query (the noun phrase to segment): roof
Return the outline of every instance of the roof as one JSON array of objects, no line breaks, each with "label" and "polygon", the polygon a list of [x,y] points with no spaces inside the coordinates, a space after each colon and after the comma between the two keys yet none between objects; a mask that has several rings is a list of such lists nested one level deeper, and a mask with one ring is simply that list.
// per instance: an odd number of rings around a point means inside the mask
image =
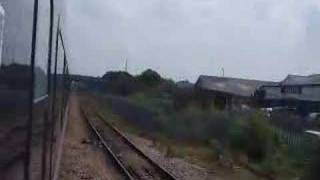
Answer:
[{"label": "roof", "polygon": [[289,75],[279,84],[284,85],[316,85],[320,85],[320,74],[315,74],[313,75],[306,76],[296,75]]},{"label": "roof", "polygon": [[278,83],[274,82],[266,81],[254,80],[235,78],[227,77],[207,76],[201,75],[198,80],[196,85],[197,87],[202,89],[215,91],[233,94],[235,95],[248,97],[252,95],[253,95],[257,88],[258,88],[263,85],[275,85]]},{"label": "roof", "polygon": [[[279,86],[269,87],[265,87],[268,89],[265,89],[266,91],[265,99],[274,99],[272,100],[281,99],[289,99],[293,100],[310,101],[320,101],[320,93],[319,95],[320,87],[320,76],[319,74],[315,74],[313,75],[306,76],[296,75],[289,75],[282,81],[277,85]],[[304,90],[303,88],[302,93],[295,94],[297,93],[282,93],[281,91],[281,87],[284,86],[298,86],[305,87],[312,86],[314,87]]]},{"label": "roof", "polygon": [[186,80],[184,81],[180,81],[176,83],[177,87],[183,89],[190,89],[194,87],[194,84]]}]

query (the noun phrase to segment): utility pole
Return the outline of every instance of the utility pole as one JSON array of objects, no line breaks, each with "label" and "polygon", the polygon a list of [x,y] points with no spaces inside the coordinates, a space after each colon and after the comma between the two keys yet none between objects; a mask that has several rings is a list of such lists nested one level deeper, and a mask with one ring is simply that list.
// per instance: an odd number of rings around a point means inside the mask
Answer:
[{"label": "utility pole", "polygon": [[129,60],[125,59],[125,72],[128,72],[128,61]]}]

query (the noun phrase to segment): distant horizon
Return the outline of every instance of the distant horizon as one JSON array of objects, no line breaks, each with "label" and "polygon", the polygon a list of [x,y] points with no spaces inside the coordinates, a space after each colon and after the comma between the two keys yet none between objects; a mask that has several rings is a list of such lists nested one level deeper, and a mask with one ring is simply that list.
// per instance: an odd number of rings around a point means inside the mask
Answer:
[{"label": "distant horizon", "polygon": [[77,74],[73,74],[72,72],[72,75],[88,76],[91,77],[99,78],[104,77],[102,76],[108,72],[126,72],[130,74],[131,75],[135,76],[139,75],[145,71],[150,69],[151,70],[156,71],[162,78],[167,79],[173,80],[175,82],[187,81],[191,83],[196,83],[196,82],[200,76],[213,76],[217,77],[234,78],[250,80],[268,81],[273,82],[279,82],[283,80],[289,75],[305,76],[316,75],[320,74],[320,73],[317,74],[315,73],[303,75],[299,74],[288,74],[281,79],[279,80],[275,80],[261,79],[247,78],[241,77],[229,76],[223,75],[225,76],[201,74],[197,77],[195,81],[192,81],[188,79],[183,79],[177,80],[170,77],[167,77],[155,70],[150,68],[148,68],[138,73],[131,73],[131,72],[119,69],[120,70],[108,70],[104,73],[101,75],[96,75],[98,76],[93,75]]}]

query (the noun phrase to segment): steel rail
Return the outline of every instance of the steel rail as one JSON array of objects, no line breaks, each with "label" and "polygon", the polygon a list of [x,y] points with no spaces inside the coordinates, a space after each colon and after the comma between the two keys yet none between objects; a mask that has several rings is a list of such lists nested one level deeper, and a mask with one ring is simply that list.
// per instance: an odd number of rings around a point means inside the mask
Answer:
[{"label": "steel rail", "polygon": [[168,178],[168,179],[172,180],[176,180],[176,178],[169,172],[165,169],[163,168],[157,163],[151,159],[143,152],[129,139],[119,130],[115,127],[106,121],[100,114],[96,113],[97,117],[102,121],[109,127],[124,140],[127,145],[128,145],[136,152],[145,159],[159,171],[165,174]]},{"label": "steel rail", "polygon": [[130,180],[135,180],[128,171],[122,163],[113,152],[111,149],[104,140],[100,133],[98,131],[94,126],[90,120],[89,119],[86,113],[82,108],[81,110],[82,114],[91,129],[98,138],[107,152],[112,158],[113,161],[121,172],[125,175],[126,178]]}]

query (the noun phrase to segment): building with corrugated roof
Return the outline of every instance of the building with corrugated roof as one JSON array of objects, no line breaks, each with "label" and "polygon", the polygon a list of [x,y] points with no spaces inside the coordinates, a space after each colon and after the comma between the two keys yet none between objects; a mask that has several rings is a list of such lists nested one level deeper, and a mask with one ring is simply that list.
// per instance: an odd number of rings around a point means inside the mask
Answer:
[{"label": "building with corrugated roof", "polygon": [[276,85],[276,82],[265,81],[245,79],[226,77],[209,76],[201,75],[196,83],[195,88],[197,92],[198,97],[202,102],[204,106],[214,104],[214,105],[223,109],[227,108],[230,109],[236,109],[251,106],[255,104],[253,96],[254,96],[256,90],[260,87],[264,85]]},{"label": "building with corrugated roof", "polygon": [[305,76],[295,75],[288,75],[284,80],[280,82],[275,85],[264,85],[258,88],[256,95],[258,101],[261,106],[265,107],[284,107],[284,106],[293,108],[297,108],[300,112],[304,113],[313,112],[320,112],[320,77],[319,73],[314,75]]},{"label": "building with corrugated roof", "polygon": [[241,109],[245,107],[251,107],[255,106],[260,107],[283,107],[294,108],[304,114],[311,112],[320,112],[320,74],[316,74],[307,76],[295,75],[289,75],[283,80],[279,82],[264,81],[227,77],[207,76],[203,75],[198,78],[195,87],[198,98],[205,107],[212,104],[223,109]]}]

